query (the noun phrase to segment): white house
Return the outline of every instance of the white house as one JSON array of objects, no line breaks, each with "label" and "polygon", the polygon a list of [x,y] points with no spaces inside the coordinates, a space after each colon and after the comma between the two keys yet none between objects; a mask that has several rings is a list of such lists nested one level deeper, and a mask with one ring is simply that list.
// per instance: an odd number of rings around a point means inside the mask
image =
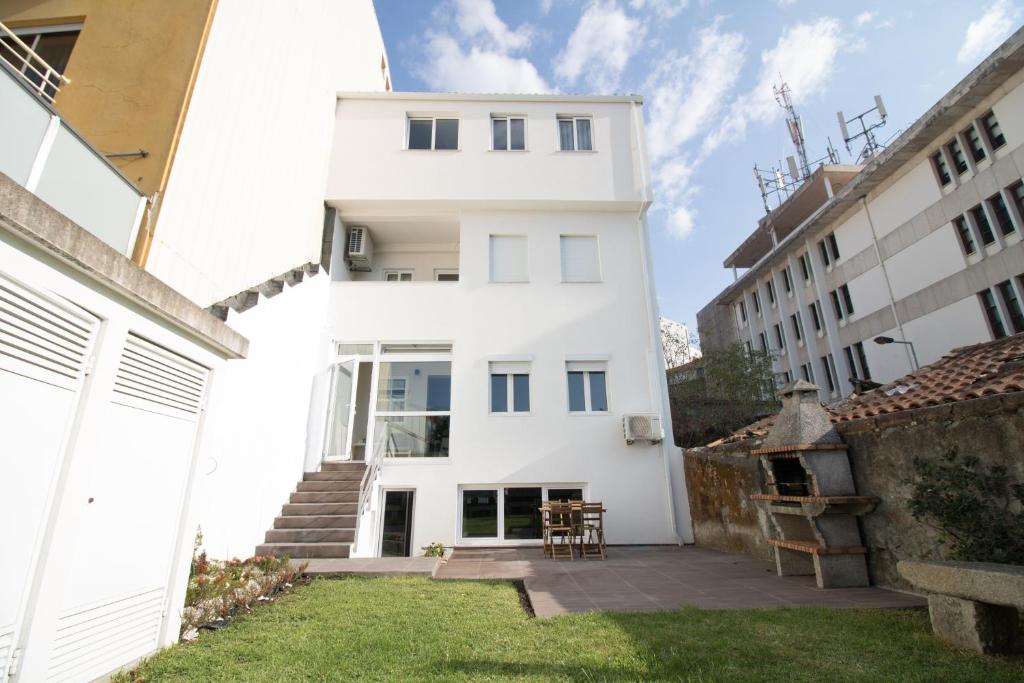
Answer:
[{"label": "white house", "polygon": [[[604,502],[608,543],[676,543],[692,539],[678,451],[672,439],[645,215],[651,202],[640,97],[491,96],[384,93],[339,95],[326,200],[337,222],[328,321],[330,383],[326,413],[312,413],[327,426],[324,436],[312,438],[306,477],[257,551],[312,557],[345,557],[351,551],[358,556],[419,554],[421,546],[540,544],[539,506],[548,498],[579,498]],[[626,442],[625,417],[648,416],[652,438]]]},{"label": "white house", "polygon": [[[774,370],[780,384],[800,378],[817,383],[825,400],[839,399],[855,390],[851,380],[889,381],[936,360],[952,348],[1024,331],[1024,181],[1024,28],[1012,36],[865,167],[830,165],[818,168],[784,203],[759,221],[757,228],[723,263],[743,273],[698,314],[699,332],[705,349],[735,341],[774,355]],[[876,336],[911,344],[875,344]]]}]

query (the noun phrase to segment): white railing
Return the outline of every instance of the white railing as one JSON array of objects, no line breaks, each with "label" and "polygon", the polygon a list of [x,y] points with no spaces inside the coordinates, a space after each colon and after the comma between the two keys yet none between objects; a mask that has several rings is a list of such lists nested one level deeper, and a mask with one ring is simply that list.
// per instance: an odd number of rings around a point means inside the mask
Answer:
[{"label": "white railing", "polygon": [[71,81],[51,66],[5,25],[0,22],[0,59],[25,80],[39,96],[52,104],[62,85]]},{"label": "white railing", "polygon": [[360,491],[356,511],[355,535],[353,541],[353,548],[358,547],[358,540],[359,530],[361,526],[360,519],[369,504],[371,494],[375,483],[379,476],[382,460],[387,457],[393,457],[395,450],[396,443],[389,424],[385,422],[381,424],[378,432],[375,436],[375,444],[366,463],[366,468],[360,486]]}]

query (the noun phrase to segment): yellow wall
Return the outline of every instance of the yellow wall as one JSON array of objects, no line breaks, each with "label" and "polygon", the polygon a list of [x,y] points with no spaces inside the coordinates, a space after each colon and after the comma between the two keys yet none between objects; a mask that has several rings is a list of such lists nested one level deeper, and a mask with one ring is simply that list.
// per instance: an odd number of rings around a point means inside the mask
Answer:
[{"label": "yellow wall", "polygon": [[0,21],[12,28],[44,24],[81,22],[83,26],[64,74],[73,81],[60,91],[54,104],[62,116],[104,154],[147,150],[149,157],[112,160],[147,196],[163,189],[206,31],[215,0],[0,0]]}]

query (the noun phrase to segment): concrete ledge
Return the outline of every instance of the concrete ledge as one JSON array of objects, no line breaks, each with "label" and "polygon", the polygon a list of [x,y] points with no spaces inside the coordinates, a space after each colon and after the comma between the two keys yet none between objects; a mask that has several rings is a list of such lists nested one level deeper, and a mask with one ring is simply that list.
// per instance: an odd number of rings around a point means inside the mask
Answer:
[{"label": "concrete ledge", "polygon": [[896,565],[900,575],[919,588],[927,592],[956,597],[961,599],[1024,609],[1024,566],[989,563],[944,561],[901,561]]},{"label": "concrete ledge", "polygon": [[237,359],[246,357],[249,342],[246,338],[166,284],[140,268],[136,264],[44,202],[6,175],[0,172],[0,229],[37,248],[53,258],[88,277],[104,287],[136,304],[225,358]]}]

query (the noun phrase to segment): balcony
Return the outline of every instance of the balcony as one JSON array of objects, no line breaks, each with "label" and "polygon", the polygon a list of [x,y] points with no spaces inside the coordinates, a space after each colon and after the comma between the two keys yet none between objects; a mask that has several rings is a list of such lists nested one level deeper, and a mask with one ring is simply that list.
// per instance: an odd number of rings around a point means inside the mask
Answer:
[{"label": "balcony", "polygon": [[363,221],[357,217],[345,219],[344,246],[347,263],[338,279],[362,283],[373,283],[383,286],[404,286],[417,283],[432,283],[451,286],[459,281],[460,234],[459,223],[455,220],[436,218],[378,218]]},{"label": "balcony", "polygon": [[0,171],[124,255],[131,256],[135,236],[146,206],[146,197],[130,182],[98,151],[62,120],[51,104],[53,96],[66,80],[25,45],[0,23]]}]

